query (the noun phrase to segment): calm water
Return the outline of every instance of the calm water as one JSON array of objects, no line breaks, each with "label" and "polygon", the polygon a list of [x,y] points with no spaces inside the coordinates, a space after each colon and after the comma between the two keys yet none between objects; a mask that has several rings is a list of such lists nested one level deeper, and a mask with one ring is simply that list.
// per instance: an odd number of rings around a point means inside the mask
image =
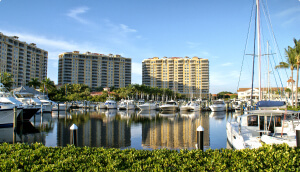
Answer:
[{"label": "calm water", "polygon": [[31,119],[29,123],[20,124],[14,134],[13,128],[0,128],[0,142],[6,142],[13,143],[15,138],[15,142],[22,142],[31,143],[40,142],[47,146],[65,146],[70,143],[70,126],[75,123],[78,127],[78,146],[107,147],[121,148],[150,149],[166,148],[171,149],[195,149],[196,139],[196,129],[200,124],[204,129],[204,141],[205,149],[212,148],[210,149],[228,148],[226,130],[226,122],[236,114],[223,112],[199,112],[163,114],[157,111],[148,111],[144,112],[134,111],[103,110],[99,111],[91,110],[73,110],[69,112],[60,111],[58,117],[58,112],[44,113],[42,116],[38,114]]}]

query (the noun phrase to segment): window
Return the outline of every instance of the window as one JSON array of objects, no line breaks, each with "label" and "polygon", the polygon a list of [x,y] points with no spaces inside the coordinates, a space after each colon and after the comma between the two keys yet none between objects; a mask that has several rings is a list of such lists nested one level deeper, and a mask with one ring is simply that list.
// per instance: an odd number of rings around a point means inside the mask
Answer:
[{"label": "window", "polygon": [[248,126],[258,126],[258,116],[256,115],[251,115],[253,116],[248,116]]},{"label": "window", "polygon": [[281,127],[281,116],[275,116],[275,127]]}]

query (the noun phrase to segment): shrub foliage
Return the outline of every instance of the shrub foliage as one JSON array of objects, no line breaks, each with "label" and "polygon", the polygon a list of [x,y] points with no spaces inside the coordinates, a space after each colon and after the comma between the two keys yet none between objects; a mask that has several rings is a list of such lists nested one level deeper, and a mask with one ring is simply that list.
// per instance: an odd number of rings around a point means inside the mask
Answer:
[{"label": "shrub foliage", "polygon": [[78,147],[70,145],[66,147],[47,147],[38,143],[30,145],[24,143],[12,144],[4,143],[0,145],[0,171],[14,171],[18,170],[25,171],[111,171],[199,171],[258,171],[262,170],[271,171],[300,171],[300,149],[296,148],[290,148],[287,144],[279,145],[265,145],[258,149],[253,150],[247,149],[241,151],[226,149],[207,150],[204,152],[200,150],[179,150],[181,151],[163,149],[150,151],[146,150],[127,149],[123,150],[111,148],[110,149],[104,148]]}]

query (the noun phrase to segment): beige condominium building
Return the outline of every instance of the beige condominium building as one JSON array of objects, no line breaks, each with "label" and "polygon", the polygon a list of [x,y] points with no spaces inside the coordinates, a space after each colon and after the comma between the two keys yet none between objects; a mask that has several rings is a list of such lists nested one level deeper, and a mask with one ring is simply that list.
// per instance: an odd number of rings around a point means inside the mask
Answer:
[{"label": "beige condominium building", "polygon": [[191,58],[187,57],[184,58],[180,57],[169,57],[171,58],[163,57],[161,60],[157,57],[153,57],[155,58],[146,59],[142,61],[143,67],[143,74],[142,83],[148,86],[155,87],[164,88],[168,88],[172,90],[185,95],[188,97],[198,98],[201,96],[202,99],[208,99],[209,95],[209,63],[208,59],[204,59],[196,57]]},{"label": "beige condominium building", "polygon": [[81,54],[77,51],[61,53],[59,56],[58,85],[69,84],[84,84],[88,86],[93,89],[99,87],[113,87],[119,88],[124,87],[131,84],[131,58],[126,58],[119,55],[114,55],[110,54],[106,55],[102,54],[88,52]]},{"label": "beige condominium building", "polygon": [[25,86],[32,78],[38,78],[40,82],[46,78],[47,74],[48,52],[44,50],[39,48],[33,43],[28,44],[28,43],[20,41],[17,36],[6,36],[0,32],[0,70],[1,74],[6,72],[13,74],[13,87]]}]

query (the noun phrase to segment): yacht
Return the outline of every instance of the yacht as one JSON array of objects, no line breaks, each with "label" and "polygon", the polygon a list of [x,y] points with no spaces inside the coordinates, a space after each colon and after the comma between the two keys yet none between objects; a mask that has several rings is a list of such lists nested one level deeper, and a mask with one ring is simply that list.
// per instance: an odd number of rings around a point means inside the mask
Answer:
[{"label": "yacht", "polygon": [[122,100],[118,106],[118,109],[121,110],[131,110],[135,109],[135,105],[133,100]]},{"label": "yacht", "polygon": [[117,109],[117,104],[115,100],[107,100],[104,105],[105,105],[107,109]]},{"label": "yacht", "polygon": [[209,106],[212,112],[213,110],[213,112],[216,111],[225,111],[226,110],[226,106],[224,101],[222,100],[217,100],[215,101],[214,101],[212,105]]},{"label": "yacht", "polygon": [[158,107],[163,111],[177,111],[179,108],[179,106],[177,102],[173,100],[169,101],[166,102],[166,103]]},{"label": "yacht", "polygon": [[60,102],[62,103],[56,103],[56,101],[52,107],[52,111],[59,111],[57,110],[62,111],[67,111],[71,108],[72,104],[70,103],[66,103]]},{"label": "yacht", "polygon": [[52,112],[52,107],[53,109],[54,104],[56,104],[55,102],[49,99],[47,95],[37,95],[34,97],[36,97],[41,101],[43,109],[43,112]]},{"label": "yacht", "polygon": [[236,100],[232,102],[232,108],[236,111],[240,111],[241,109],[241,105],[242,101],[238,100]]},{"label": "yacht", "polygon": [[[41,107],[36,107],[32,105],[30,105],[24,104],[15,98],[11,93],[6,91],[6,89],[2,83],[0,83],[0,102],[6,104],[12,104],[19,109],[23,109],[23,120],[26,121],[30,120],[30,119],[40,108]],[[21,118],[18,114],[17,120],[20,121],[21,119]]]},{"label": "yacht", "polygon": [[180,111],[199,111],[200,110],[200,106],[197,102],[191,101],[187,103],[187,104],[180,107]]},{"label": "yacht", "polygon": [[159,108],[159,105],[157,103],[153,102],[149,101],[151,102],[147,102],[143,104],[138,105],[138,108],[144,111],[148,111],[155,110]]},{"label": "yacht", "polygon": [[231,146],[235,149],[243,149],[248,148],[252,149],[261,147],[262,143],[271,144],[280,144],[285,143],[292,147],[296,147],[296,136],[295,129],[299,124],[299,113],[294,111],[274,110],[253,110],[248,113],[241,116],[238,116],[236,121],[227,122],[226,126],[227,138]]},{"label": "yacht", "polygon": [[[15,105],[10,103],[0,103],[0,127],[11,127],[13,126],[14,118],[14,109]],[[21,112],[22,108],[17,108],[17,114],[19,114]]]},{"label": "yacht", "polygon": [[106,109],[106,107],[105,103],[101,102],[97,104],[96,109],[98,110],[102,109]]}]

